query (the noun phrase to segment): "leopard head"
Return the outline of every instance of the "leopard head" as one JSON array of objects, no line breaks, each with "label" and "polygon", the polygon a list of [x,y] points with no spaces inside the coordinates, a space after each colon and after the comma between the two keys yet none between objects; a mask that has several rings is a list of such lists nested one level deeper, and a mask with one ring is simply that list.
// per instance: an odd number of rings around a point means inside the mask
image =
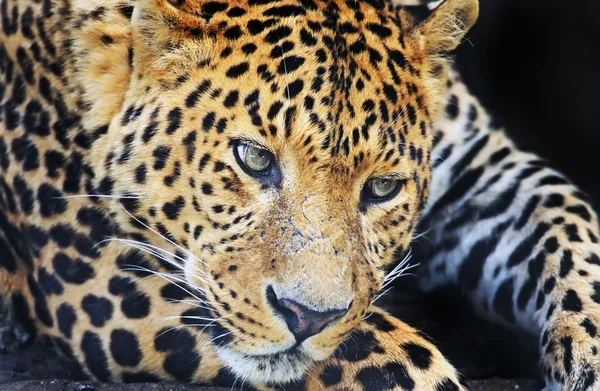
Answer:
[{"label": "leopard head", "polygon": [[363,318],[383,283],[387,271],[405,253],[428,194],[432,124],[441,94],[441,72],[446,58],[477,18],[477,0],[447,0],[423,18],[403,8],[379,1],[307,0],[138,0],[132,19],[131,77],[123,99],[123,107],[94,151],[99,181],[110,181],[113,193],[133,196],[105,201],[125,231],[144,238],[147,244],[166,251],[175,266],[169,273],[185,282],[204,308],[202,318],[210,319],[217,353],[234,374],[249,380],[281,382],[299,378],[314,361],[328,358]]}]

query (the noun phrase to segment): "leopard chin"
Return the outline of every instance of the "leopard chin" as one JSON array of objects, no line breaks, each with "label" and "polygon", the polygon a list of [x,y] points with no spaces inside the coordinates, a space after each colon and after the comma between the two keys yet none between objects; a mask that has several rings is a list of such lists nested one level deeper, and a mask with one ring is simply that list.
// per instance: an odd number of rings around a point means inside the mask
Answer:
[{"label": "leopard chin", "polygon": [[279,353],[264,355],[251,355],[240,352],[230,348],[221,347],[216,349],[217,354],[230,371],[236,378],[245,382],[255,383],[278,384],[293,382],[301,379],[315,361],[302,347],[290,349]]}]

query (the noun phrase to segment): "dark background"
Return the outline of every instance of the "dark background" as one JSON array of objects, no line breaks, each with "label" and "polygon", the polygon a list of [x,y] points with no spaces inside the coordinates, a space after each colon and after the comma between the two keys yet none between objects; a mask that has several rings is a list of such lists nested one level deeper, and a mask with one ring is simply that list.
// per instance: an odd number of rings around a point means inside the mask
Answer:
[{"label": "dark background", "polygon": [[600,203],[600,88],[600,0],[480,0],[480,18],[457,53],[456,60],[468,85],[484,104],[506,127],[519,146],[538,153],[566,174],[594,199],[597,211]]}]

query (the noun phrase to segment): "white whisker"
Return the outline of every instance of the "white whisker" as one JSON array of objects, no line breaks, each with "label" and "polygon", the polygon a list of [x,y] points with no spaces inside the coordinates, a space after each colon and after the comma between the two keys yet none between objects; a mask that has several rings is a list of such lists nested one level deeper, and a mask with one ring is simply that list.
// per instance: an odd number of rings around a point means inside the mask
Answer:
[{"label": "white whisker", "polygon": [[195,259],[199,262],[207,266],[208,266],[205,262],[197,257],[192,253],[189,250],[185,249],[164,236],[146,224],[141,221],[136,217],[129,212],[121,203],[120,205],[122,208],[129,216],[140,224],[148,229],[169,243],[173,245],[185,253],[189,256],[193,257]]}]

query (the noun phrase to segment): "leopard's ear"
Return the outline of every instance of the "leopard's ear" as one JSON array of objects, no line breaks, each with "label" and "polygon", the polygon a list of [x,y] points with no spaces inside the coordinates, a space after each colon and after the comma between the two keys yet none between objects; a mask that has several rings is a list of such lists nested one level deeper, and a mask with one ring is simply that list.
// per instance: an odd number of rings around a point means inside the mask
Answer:
[{"label": "leopard's ear", "polygon": [[392,0],[393,5],[402,7],[401,14],[404,23],[409,25],[422,39],[424,51],[428,55],[442,55],[452,51],[458,46],[465,35],[476,22],[479,12],[478,0],[439,0],[435,1],[421,0]]},{"label": "leopard's ear", "polygon": [[201,34],[204,30],[209,31],[215,23],[211,23],[214,17],[220,15],[225,16],[225,12],[229,9],[235,6],[240,5],[244,6],[245,1],[223,1],[201,0],[138,0],[138,4],[141,10],[157,18],[159,23],[165,25],[171,29],[194,34]]},{"label": "leopard's ear", "polygon": [[148,39],[157,39],[161,41],[168,37],[173,38],[193,37],[198,39],[216,28],[215,18],[219,20],[219,16],[225,16],[224,12],[230,8],[237,1],[185,0],[137,0],[135,4],[134,21],[140,32]]},{"label": "leopard's ear", "polygon": [[214,39],[220,30],[227,25],[226,20],[232,12],[243,13],[248,7],[248,0],[136,0],[132,21],[135,35],[136,58],[142,62],[137,65],[144,69],[149,66],[154,69],[167,70],[173,67],[182,68],[191,67],[210,58],[216,44]]}]

